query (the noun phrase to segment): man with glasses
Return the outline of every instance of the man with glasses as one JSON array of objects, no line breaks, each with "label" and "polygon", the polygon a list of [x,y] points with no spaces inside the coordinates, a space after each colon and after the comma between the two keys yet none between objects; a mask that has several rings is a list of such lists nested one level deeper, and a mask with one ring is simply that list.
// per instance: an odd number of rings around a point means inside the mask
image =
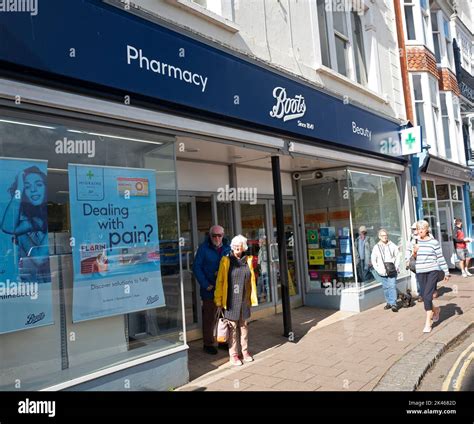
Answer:
[{"label": "man with glasses", "polygon": [[230,246],[224,236],[224,228],[218,225],[215,225],[210,228],[208,237],[205,241],[199,248],[194,259],[193,270],[194,275],[200,286],[200,294],[202,301],[202,313],[203,349],[206,353],[215,355],[218,352],[214,346],[214,338],[213,331],[215,323],[216,309],[214,301],[214,294],[217,274],[221,258],[230,254]]}]

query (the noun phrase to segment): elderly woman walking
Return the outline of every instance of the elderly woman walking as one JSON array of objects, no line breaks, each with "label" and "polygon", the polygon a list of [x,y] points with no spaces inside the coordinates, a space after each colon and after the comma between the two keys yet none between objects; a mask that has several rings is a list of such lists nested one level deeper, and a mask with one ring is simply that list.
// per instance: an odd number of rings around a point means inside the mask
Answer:
[{"label": "elderly woman walking", "polygon": [[[222,257],[220,264],[216,282],[216,286],[214,300],[217,307],[224,310],[224,316],[227,320],[229,325],[229,352],[231,364],[238,366],[242,365],[242,361],[247,362],[253,361],[253,357],[248,350],[248,320],[250,317],[250,306],[258,306],[256,280],[253,265],[253,257],[245,254],[248,248],[247,243],[247,239],[243,235],[238,235],[231,240],[231,253],[227,256]],[[239,340],[240,338],[241,358],[239,355]]]},{"label": "elderly woman walking", "polygon": [[417,221],[418,242],[414,247],[413,251],[416,258],[416,272],[420,287],[421,295],[423,299],[426,316],[423,332],[427,333],[431,332],[432,324],[439,320],[440,308],[433,305],[433,295],[436,289],[437,282],[440,280],[439,275],[440,270],[444,272],[446,282],[450,276],[448,266],[442,252],[440,244],[436,239],[430,236],[431,229],[428,222],[424,220]]}]

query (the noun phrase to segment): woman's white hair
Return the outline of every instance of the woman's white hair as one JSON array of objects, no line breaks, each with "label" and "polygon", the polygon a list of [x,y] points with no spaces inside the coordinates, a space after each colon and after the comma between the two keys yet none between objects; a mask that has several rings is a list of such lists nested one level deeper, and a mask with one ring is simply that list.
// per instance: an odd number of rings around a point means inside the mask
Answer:
[{"label": "woman's white hair", "polygon": [[418,220],[416,224],[417,229],[427,229],[428,233],[431,233],[431,230],[429,222],[425,220]]},{"label": "woman's white hair", "polygon": [[231,248],[237,246],[243,245],[243,249],[245,252],[248,248],[247,242],[247,238],[240,234],[232,238],[230,245],[231,245]]}]

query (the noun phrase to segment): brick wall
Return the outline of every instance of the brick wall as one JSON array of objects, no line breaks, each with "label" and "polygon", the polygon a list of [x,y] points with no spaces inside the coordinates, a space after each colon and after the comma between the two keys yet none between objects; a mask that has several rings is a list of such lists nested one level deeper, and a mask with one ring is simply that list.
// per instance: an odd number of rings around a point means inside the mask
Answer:
[{"label": "brick wall", "polygon": [[439,81],[439,89],[442,91],[453,91],[455,95],[460,96],[460,90],[457,81],[456,76],[452,72],[452,71],[446,68],[440,68],[439,71],[440,80]]},{"label": "brick wall", "polygon": [[406,47],[407,53],[408,71],[415,72],[428,72],[432,74],[436,79],[440,78],[437,67],[435,57],[429,50],[424,47]]}]

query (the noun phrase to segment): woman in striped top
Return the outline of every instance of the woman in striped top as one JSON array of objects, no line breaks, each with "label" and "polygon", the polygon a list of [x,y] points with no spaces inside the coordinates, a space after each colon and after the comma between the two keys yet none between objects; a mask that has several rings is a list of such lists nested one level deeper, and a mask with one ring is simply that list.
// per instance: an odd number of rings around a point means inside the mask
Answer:
[{"label": "woman in striped top", "polygon": [[422,332],[427,333],[431,332],[431,324],[439,320],[440,308],[433,305],[433,295],[436,289],[436,285],[439,279],[438,276],[440,270],[444,271],[446,281],[450,278],[448,266],[442,252],[439,242],[434,238],[430,236],[430,227],[428,222],[424,220],[417,221],[418,242],[414,247],[414,254],[416,258],[416,273],[420,285],[421,295],[423,299],[426,316],[425,326]]}]

